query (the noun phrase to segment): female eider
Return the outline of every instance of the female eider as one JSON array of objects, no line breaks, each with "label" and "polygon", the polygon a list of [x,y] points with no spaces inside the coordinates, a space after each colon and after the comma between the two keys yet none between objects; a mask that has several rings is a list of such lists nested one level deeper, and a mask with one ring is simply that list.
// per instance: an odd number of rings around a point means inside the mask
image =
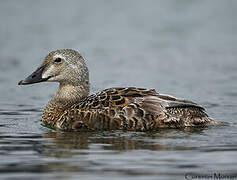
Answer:
[{"label": "female eider", "polygon": [[161,128],[176,128],[192,126],[204,126],[216,124],[218,122],[208,117],[204,108],[193,102],[168,95],[158,93],[153,89],[147,89],[131,87],[121,88],[114,88],[106,89],[93,95],[89,95],[90,86],[88,69],[82,56],[77,51],[69,49],[63,49],[54,51],[48,54],[39,68],[24,80],[20,81],[18,85],[26,85],[45,81],[52,82],[59,82],[59,87],[54,97],[48,103],[43,110],[42,121],[51,128],[67,131],[74,130],[74,131],[89,130],[135,130],[142,131],[153,130]]}]

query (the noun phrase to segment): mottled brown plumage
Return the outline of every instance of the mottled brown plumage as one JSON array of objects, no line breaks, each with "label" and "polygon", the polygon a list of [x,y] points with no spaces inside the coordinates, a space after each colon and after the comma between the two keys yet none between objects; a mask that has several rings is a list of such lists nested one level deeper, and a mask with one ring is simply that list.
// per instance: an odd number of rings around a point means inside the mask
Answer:
[{"label": "mottled brown plumage", "polygon": [[[79,131],[98,130],[137,130],[141,131],[154,130],[161,128],[177,128],[191,126],[204,126],[218,123],[210,118],[202,107],[193,102],[167,95],[157,93],[154,89],[147,89],[131,87],[125,88],[114,88],[106,89],[98,93],[89,96],[89,74],[84,60],[79,53],[73,50],[65,49],[67,50],[59,50],[51,52],[45,59],[40,70],[42,79],[37,82],[46,81],[56,81],[60,83],[59,89],[53,99],[48,103],[44,109],[42,119],[44,123],[52,128],[68,131],[73,130]],[[20,82],[20,84],[24,84],[37,83],[31,74],[26,80]],[[33,74],[39,78],[35,71]]]}]

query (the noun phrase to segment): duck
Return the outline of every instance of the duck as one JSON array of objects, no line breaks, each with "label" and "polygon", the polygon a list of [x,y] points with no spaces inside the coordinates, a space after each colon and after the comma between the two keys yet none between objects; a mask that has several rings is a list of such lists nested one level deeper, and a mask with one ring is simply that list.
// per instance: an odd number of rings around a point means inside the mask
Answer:
[{"label": "duck", "polygon": [[119,87],[109,88],[90,95],[89,71],[85,61],[81,54],[75,50],[69,49],[60,49],[51,52],[47,55],[40,66],[33,73],[23,80],[21,80],[17,85],[26,85],[43,82],[58,82],[59,86],[56,93],[43,109],[42,118],[43,125],[56,130],[67,131],[85,131],[108,130],[150,131],[162,128],[179,128],[215,125],[219,122],[208,116],[204,108],[196,103],[185,99],[179,98],[169,95],[157,93],[155,89],[151,89],[132,87]]}]

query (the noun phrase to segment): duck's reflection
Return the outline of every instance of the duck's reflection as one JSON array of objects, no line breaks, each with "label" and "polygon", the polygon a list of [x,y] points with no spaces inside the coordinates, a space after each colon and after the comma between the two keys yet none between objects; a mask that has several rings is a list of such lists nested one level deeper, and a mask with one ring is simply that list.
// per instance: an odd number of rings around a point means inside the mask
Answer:
[{"label": "duck's reflection", "polygon": [[163,143],[165,139],[170,140],[180,138],[186,138],[190,136],[194,133],[197,134],[201,134],[205,128],[186,128],[181,130],[169,129],[164,129],[159,131],[153,132],[130,132],[118,131],[96,132],[49,132],[44,134],[42,137],[52,139],[45,142],[44,149],[44,154],[46,151],[48,156],[54,156],[61,157],[72,156],[78,154],[86,154],[100,152],[98,153],[107,152],[111,152],[115,153],[119,151],[128,150],[150,150],[154,151],[167,150],[173,150],[177,147],[175,147],[166,143]]},{"label": "duck's reflection", "polygon": [[[146,155],[147,161],[148,162],[147,167],[150,166],[149,162],[153,160],[153,156],[159,157],[164,155],[164,151],[183,150],[187,149],[189,150],[196,149],[182,143],[185,138],[189,141],[193,135],[205,133],[203,128],[186,128],[182,130],[172,129],[165,129],[154,132],[130,132],[118,131],[96,132],[48,132],[38,137],[37,143],[33,144],[33,149],[40,157],[42,161],[35,161],[31,163],[28,166],[21,163],[10,164],[6,166],[5,171],[12,168],[13,165],[19,167],[25,171],[34,172],[57,172],[67,173],[72,172],[77,174],[90,173],[95,173],[103,175],[105,171],[130,175],[145,175],[139,169],[133,168],[127,169],[122,166],[118,166],[118,164],[124,164],[131,167],[138,163],[138,167],[144,167],[142,155]],[[152,162],[158,166],[157,158]],[[167,159],[168,164],[173,160]],[[155,168],[153,173],[157,173],[157,169]],[[184,149],[180,149],[181,145]],[[31,141],[27,143],[33,143]]]}]

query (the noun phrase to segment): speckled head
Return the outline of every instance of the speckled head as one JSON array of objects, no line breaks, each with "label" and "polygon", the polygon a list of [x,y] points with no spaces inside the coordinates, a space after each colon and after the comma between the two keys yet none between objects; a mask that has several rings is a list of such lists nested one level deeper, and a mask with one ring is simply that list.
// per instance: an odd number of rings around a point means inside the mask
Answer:
[{"label": "speckled head", "polygon": [[45,58],[43,62],[39,68],[24,80],[23,80],[18,83],[19,85],[23,85],[37,83],[45,81],[52,82],[59,82],[60,84],[76,86],[89,86],[89,74],[88,69],[85,62],[83,58],[77,51],[70,49],[60,49],[62,50],[58,50],[50,52]]}]

